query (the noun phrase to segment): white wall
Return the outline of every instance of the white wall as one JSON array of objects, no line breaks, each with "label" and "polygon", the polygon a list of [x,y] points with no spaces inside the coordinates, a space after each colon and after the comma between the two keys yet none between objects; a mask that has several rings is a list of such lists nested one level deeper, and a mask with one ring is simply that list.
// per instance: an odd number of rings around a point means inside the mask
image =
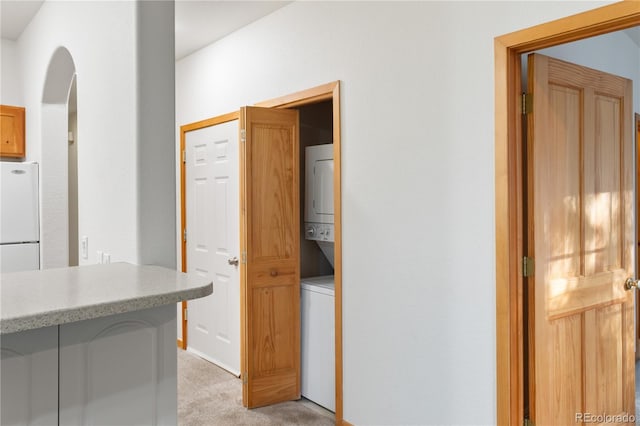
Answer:
[{"label": "white wall", "polygon": [[40,187],[40,267],[44,269],[68,266],[68,255],[69,251],[68,232],[69,228],[68,223],[68,148],[66,142],[68,131],[68,112],[65,104],[42,104],[41,111],[41,122],[43,143],[39,174]]},{"label": "white wall", "polygon": [[172,1],[162,1],[156,2],[144,0],[138,4],[137,23],[137,86],[138,96],[137,115],[138,201],[138,236],[140,247],[138,261],[143,264],[154,264],[175,268],[176,256],[174,231],[176,227],[176,217],[173,213],[173,207],[175,203],[176,189],[173,171],[176,166],[174,150],[173,128],[175,117],[174,77],[175,71],[175,60],[174,5]]},{"label": "white wall", "polygon": [[[173,170],[173,134],[170,127],[154,132],[157,123],[174,122],[173,69],[171,60],[156,72],[148,66],[159,58],[173,57],[173,3],[125,1],[59,2],[48,1],[44,3],[35,17],[18,40],[19,69],[23,77],[24,104],[27,109],[27,160],[39,161],[44,169],[52,159],[42,145],[42,105],[44,81],[48,65],[56,48],[63,46],[71,53],[77,74],[78,156],[79,236],[89,236],[89,259],[80,259],[80,264],[97,263],[96,250],[110,253],[112,261],[125,261],[175,266],[175,218],[165,212],[174,208]],[[42,182],[41,204],[46,205],[66,204],[66,195],[60,191],[45,191],[48,182]],[[47,211],[43,224],[51,223],[50,228],[67,221],[61,206],[59,211]],[[154,179],[166,193],[157,194],[149,185],[149,179]],[[147,14],[157,21],[156,25],[146,25]],[[60,242],[57,237],[43,242],[44,246]],[[151,166],[146,159],[163,159],[160,163]],[[44,240],[50,233],[44,228],[41,235]]]},{"label": "white wall", "polygon": [[22,81],[22,75],[19,68],[19,58],[16,43],[17,42],[2,38],[0,48],[0,65],[1,69],[0,76],[0,104],[6,105],[23,106]]},{"label": "white wall", "polygon": [[295,2],[176,63],[176,110],[177,126],[236,110],[240,106],[274,98],[338,79],[342,80],[343,254],[344,418],[354,424],[496,424],[494,172],[494,36],[596,7],[598,3],[558,2]]},{"label": "white wall", "polygon": [[[113,260],[136,261],[136,215],[135,86],[135,4],[130,2],[45,2],[18,41],[22,57],[26,106],[31,118],[27,124],[27,160],[39,161],[47,168],[46,148],[42,148],[41,119],[41,106],[47,67],[56,48],[62,46],[68,49],[73,59],[77,73],[78,139],[84,142],[78,149],[79,234],[89,236],[89,259],[80,259],[80,264],[96,263],[96,250],[112,252]],[[44,224],[65,222],[63,205],[68,201],[57,193],[42,192],[42,205],[60,203],[59,214],[47,214],[43,219]],[[43,229],[42,237],[46,239],[47,231]],[[41,185],[45,191],[47,182]]]}]

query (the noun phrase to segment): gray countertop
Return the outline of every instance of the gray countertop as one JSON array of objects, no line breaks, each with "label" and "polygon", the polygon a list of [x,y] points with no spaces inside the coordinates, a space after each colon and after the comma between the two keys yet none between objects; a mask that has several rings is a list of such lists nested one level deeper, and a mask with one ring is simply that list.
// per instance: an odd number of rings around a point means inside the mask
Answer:
[{"label": "gray countertop", "polygon": [[203,297],[212,293],[212,283],[207,279],[156,266],[140,266],[123,263],[107,264],[0,274],[0,334],[5,334],[73,322],[176,303],[180,301]]}]

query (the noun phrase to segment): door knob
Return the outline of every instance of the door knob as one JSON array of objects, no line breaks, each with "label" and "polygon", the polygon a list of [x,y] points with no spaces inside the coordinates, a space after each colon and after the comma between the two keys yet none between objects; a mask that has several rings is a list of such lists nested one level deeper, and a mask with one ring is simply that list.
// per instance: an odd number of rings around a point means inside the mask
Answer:
[{"label": "door knob", "polygon": [[231,265],[237,266],[239,263],[239,262],[238,258],[234,256],[234,257],[228,259],[228,264]]},{"label": "door knob", "polygon": [[625,290],[629,291],[630,290],[634,288],[638,289],[639,287],[639,280],[629,277],[625,282],[624,286]]}]

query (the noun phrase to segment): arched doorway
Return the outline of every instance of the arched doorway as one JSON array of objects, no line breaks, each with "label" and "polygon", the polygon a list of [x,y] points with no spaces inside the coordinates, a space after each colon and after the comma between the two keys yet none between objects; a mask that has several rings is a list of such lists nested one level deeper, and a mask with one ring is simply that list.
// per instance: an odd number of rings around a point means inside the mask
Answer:
[{"label": "arched doorway", "polygon": [[69,208],[69,95],[75,78],[76,70],[72,56],[66,48],[60,46],[53,54],[46,73],[42,101],[41,127],[42,135],[40,177],[41,181],[41,269],[69,266],[69,234],[70,228],[69,219],[70,215]]}]

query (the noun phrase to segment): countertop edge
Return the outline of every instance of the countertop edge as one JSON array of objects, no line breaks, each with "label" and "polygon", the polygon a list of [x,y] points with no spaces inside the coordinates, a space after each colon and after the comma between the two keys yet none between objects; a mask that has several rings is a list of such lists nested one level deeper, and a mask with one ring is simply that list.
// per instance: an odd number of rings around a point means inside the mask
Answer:
[{"label": "countertop edge", "polygon": [[75,322],[140,310],[153,308],[207,296],[213,293],[213,285],[210,281],[207,285],[196,288],[177,291],[163,294],[159,294],[99,304],[95,304],[41,313],[35,315],[23,316],[16,318],[6,318],[0,320],[0,335],[3,335]]}]

